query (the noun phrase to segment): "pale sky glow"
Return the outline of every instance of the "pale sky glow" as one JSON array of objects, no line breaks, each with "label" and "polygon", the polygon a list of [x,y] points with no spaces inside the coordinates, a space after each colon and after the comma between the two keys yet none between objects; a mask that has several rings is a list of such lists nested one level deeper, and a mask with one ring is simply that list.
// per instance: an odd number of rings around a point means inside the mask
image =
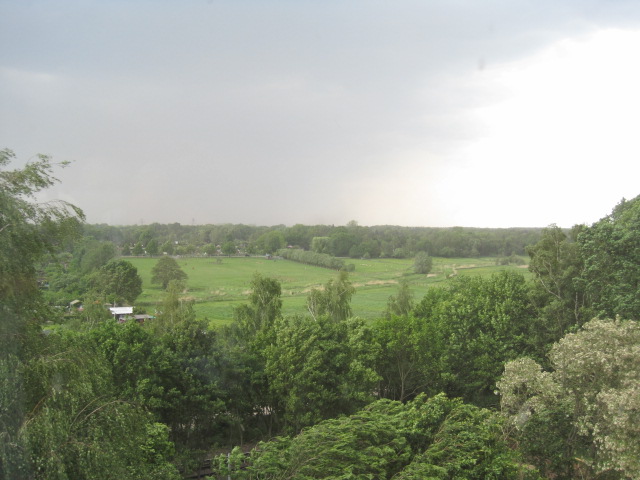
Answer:
[{"label": "pale sky glow", "polygon": [[432,226],[537,226],[591,223],[608,214],[619,200],[640,195],[640,3],[632,1],[487,2],[403,1],[292,2],[283,0],[141,1],[0,1],[0,148],[12,148],[22,162],[41,152],[75,164],[58,175],[63,182],[46,197],[69,200],[85,210],[89,222],[118,224],[151,223],[345,224],[353,218],[363,225],[386,224]]},{"label": "pale sky glow", "polygon": [[[578,40],[562,40],[530,58],[501,66],[486,82],[505,92],[505,98],[476,112],[478,120],[486,129],[483,136],[464,149],[466,168],[455,177],[464,179],[459,188],[475,192],[483,201],[471,207],[480,218],[486,205],[492,205],[506,217],[516,221],[519,215],[534,220],[533,224],[555,223],[566,226],[576,223],[589,223],[609,212],[607,207],[602,205],[602,199],[607,199],[612,207],[623,197],[632,198],[638,195],[640,172],[640,142],[637,135],[640,126],[640,63],[631,59],[639,53],[640,31],[603,30]],[[547,205],[551,200],[563,204],[549,216]],[[492,187],[476,184],[478,177],[491,182]],[[500,218],[497,214],[492,224],[497,224]],[[494,173],[492,182],[488,171]]]}]

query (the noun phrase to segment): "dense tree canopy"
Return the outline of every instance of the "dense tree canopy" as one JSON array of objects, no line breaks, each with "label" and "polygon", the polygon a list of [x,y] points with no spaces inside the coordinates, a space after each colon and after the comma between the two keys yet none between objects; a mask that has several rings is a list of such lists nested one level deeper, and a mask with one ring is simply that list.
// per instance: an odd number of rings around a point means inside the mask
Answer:
[{"label": "dense tree canopy", "polygon": [[584,272],[583,277],[586,290],[597,314],[613,318],[617,315],[627,319],[640,320],[640,195],[632,200],[619,203],[608,216],[581,232],[578,238],[579,249],[584,262]]},{"label": "dense tree canopy", "polygon": [[136,299],[142,292],[142,279],[138,274],[137,269],[129,262],[125,260],[116,260],[108,263],[95,273],[92,280],[94,286],[104,297],[110,303],[117,303],[126,302],[132,305]]},{"label": "dense tree canopy", "polygon": [[[507,363],[503,377],[498,384],[501,397],[502,410],[514,427],[509,433],[522,444],[531,461],[537,464],[551,476],[561,474],[573,478],[593,478],[600,473],[614,471],[619,474],[608,478],[638,478],[640,474],[640,444],[637,440],[640,423],[637,413],[640,408],[640,324],[631,321],[597,319],[586,323],[581,331],[566,336],[552,347],[550,357],[553,372],[545,372],[532,360],[524,358]],[[574,463],[576,456],[584,460],[579,464]]]},{"label": "dense tree canopy", "polygon": [[258,445],[251,453],[249,459],[223,456],[214,461],[216,474],[242,479],[262,478],[267,479],[298,478],[303,479],[397,479],[444,479],[459,478],[483,480],[489,478],[508,478],[539,479],[536,470],[520,463],[517,453],[513,452],[503,439],[499,419],[490,411],[467,405],[440,395],[429,399],[422,396],[406,404],[384,400],[373,403],[352,415],[324,421],[293,437],[282,437]]},{"label": "dense tree canopy", "polygon": [[417,316],[434,325],[431,330],[437,340],[431,343],[441,348],[439,362],[439,387],[452,396],[459,396],[478,405],[494,405],[497,400],[494,394],[495,382],[500,374],[504,362],[530,352],[538,357],[545,346],[532,344],[531,330],[535,329],[535,312],[529,301],[527,286],[523,276],[513,273],[503,272],[486,279],[482,277],[458,277],[441,289],[430,289],[414,310]]}]

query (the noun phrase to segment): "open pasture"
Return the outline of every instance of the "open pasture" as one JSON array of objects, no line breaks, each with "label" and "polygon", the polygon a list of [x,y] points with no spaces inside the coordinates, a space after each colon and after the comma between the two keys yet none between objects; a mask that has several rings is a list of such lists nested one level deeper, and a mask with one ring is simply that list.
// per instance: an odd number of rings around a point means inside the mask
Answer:
[{"label": "open pasture", "polygon": [[[184,257],[175,259],[188,276],[188,290],[184,296],[195,302],[195,311],[199,317],[207,317],[214,325],[231,322],[234,307],[247,301],[252,276],[256,273],[277,279],[282,284],[283,314],[303,313],[306,308],[306,298],[309,291],[322,285],[337,275],[335,271],[285,260],[270,260],[263,257],[228,257],[218,258]],[[365,319],[373,319],[384,313],[389,295],[396,294],[398,281],[403,278],[408,280],[416,300],[420,299],[430,286],[441,284],[453,275],[488,275],[506,269],[515,269],[515,266],[496,266],[494,258],[455,259],[447,258],[435,258],[432,273],[427,276],[413,274],[413,259],[382,259],[350,260],[346,263],[354,263],[356,268],[349,277],[357,290],[351,302],[354,314]],[[143,280],[143,292],[135,304],[151,313],[162,299],[163,292],[160,286],[151,284],[151,271],[158,258],[129,257],[129,261],[136,267]],[[527,273],[526,269],[518,268],[519,272]]]}]

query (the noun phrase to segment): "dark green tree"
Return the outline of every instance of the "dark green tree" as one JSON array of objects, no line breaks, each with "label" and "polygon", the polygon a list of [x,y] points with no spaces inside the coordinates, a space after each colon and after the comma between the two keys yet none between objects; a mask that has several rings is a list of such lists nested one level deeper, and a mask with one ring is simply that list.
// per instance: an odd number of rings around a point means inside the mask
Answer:
[{"label": "dark green tree", "polygon": [[342,230],[331,235],[330,240],[330,245],[331,253],[335,256],[341,257],[345,257],[349,255],[350,250],[357,242],[357,238],[352,234],[346,231]]},{"label": "dark green tree", "polygon": [[158,260],[156,264],[152,269],[152,277],[151,282],[157,284],[161,284],[163,289],[167,289],[169,283],[173,280],[180,282],[186,281],[187,275],[180,267],[174,258],[167,256],[163,256]]},{"label": "dark green tree", "polygon": [[574,227],[569,237],[560,227],[553,225],[542,231],[541,239],[534,245],[527,247],[527,252],[530,258],[529,269],[534,275],[532,298],[541,319],[538,330],[532,333],[539,337],[538,342],[542,344],[551,344],[561,338],[570,328],[582,324],[589,316],[588,302],[585,290],[580,278],[584,269],[583,262],[578,250],[578,245],[575,240],[582,227],[578,226]]},{"label": "dark green tree", "polygon": [[108,263],[93,275],[92,280],[93,285],[96,290],[106,297],[109,303],[117,303],[126,302],[132,305],[142,292],[142,279],[138,273],[137,269],[129,262],[125,260],[116,260]]},{"label": "dark green tree", "polygon": [[149,320],[149,324],[141,325],[136,322],[121,324],[106,322],[91,333],[96,345],[104,354],[110,366],[118,395],[144,407],[154,415],[156,419],[169,427],[170,437],[181,452],[206,449],[213,440],[222,441],[220,435],[224,425],[219,421],[225,408],[218,389],[215,336],[207,327],[204,321],[195,319],[192,311],[183,310],[171,322],[156,326],[153,322],[160,319]]},{"label": "dark green tree", "polygon": [[153,477],[176,480],[180,478],[176,468],[168,462],[174,450],[169,440],[167,427],[154,421],[153,417],[139,406],[116,395],[109,366],[101,352],[86,339],[75,334],[54,333],[48,336],[39,355],[24,364],[24,400],[29,413],[21,428],[19,445],[28,453],[28,471],[38,472],[34,475],[10,475],[6,478],[40,478],[45,479],[76,478],[104,478],[108,479]]},{"label": "dark green tree", "polygon": [[584,263],[584,272],[582,276],[584,286],[596,313],[602,316],[613,318],[618,315],[625,319],[640,320],[640,196],[628,201],[624,200],[615,207],[611,214],[585,229],[578,236],[579,251]]},{"label": "dark green tree", "polygon": [[533,332],[536,328],[535,311],[529,300],[529,292],[525,279],[521,274],[502,272],[488,278],[478,277],[458,277],[442,288],[429,289],[421,302],[415,308],[415,315],[433,324],[431,330],[435,336],[434,341],[441,345],[440,380],[444,390],[449,396],[460,397],[479,406],[493,406],[497,400],[494,394],[495,384],[501,373],[504,362],[528,353],[538,358],[544,355],[546,346],[537,346]]},{"label": "dark green tree", "polygon": [[440,392],[443,386],[441,376],[442,367],[440,364],[443,354],[441,339],[438,334],[435,323],[410,315],[399,316],[391,315],[377,321],[373,330],[375,342],[380,348],[376,363],[376,370],[380,379],[377,391],[380,397],[403,401],[410,399],[423,392],[434,394]]}]

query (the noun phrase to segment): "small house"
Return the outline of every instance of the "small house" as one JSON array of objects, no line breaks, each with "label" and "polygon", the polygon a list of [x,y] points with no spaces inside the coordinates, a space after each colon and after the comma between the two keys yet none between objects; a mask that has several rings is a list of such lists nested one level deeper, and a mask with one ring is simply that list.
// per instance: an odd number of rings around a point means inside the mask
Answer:
[{"label": "small house", "polygon": [[125,317],[133,314],[133,307],[109,307],[109,309],[111,313],[117,321],[124,321]]}]

